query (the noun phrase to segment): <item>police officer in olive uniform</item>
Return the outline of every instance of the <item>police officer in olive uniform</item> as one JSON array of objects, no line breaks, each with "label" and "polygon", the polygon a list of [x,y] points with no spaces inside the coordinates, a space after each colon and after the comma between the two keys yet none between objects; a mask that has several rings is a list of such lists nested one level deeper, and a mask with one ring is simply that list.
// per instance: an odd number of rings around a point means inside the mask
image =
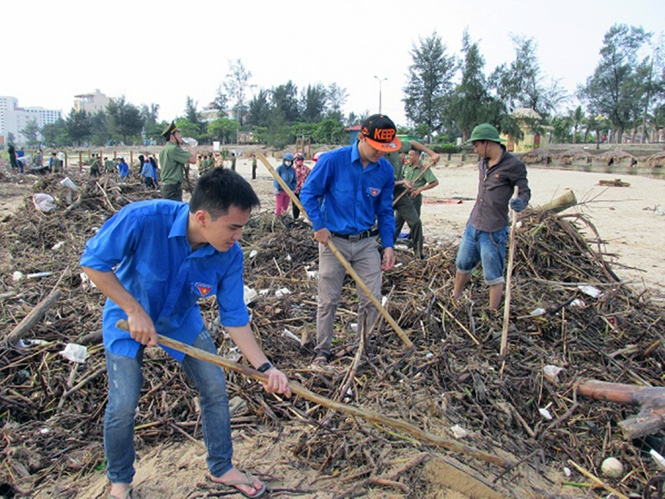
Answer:
[{"label": "police officer in olive uniform", "polygon": [[162,198],[178,201],[182,201],[182,183],[185,166],[188,164],[196,164],[197,157],[196,153],[183,150],[182,147],[183,141],[179,130],[173,121],[169,126],[165,128],[161,135],[166,139],[166,143],[159,155],[159,163],[161,166],[161,174],[162,182],[160,186]]}]

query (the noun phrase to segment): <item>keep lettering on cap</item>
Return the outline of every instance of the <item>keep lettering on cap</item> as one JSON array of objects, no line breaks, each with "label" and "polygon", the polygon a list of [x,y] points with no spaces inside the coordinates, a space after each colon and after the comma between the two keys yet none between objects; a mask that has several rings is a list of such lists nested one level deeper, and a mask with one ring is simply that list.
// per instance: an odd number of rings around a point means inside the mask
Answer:
[{"label": "keep lettering on cap", "polygon": [[398,151],[402,145],[396,134],[396,128],[392,120],[386,116],[381,114],[375,114],[366,119],[361,125],[360,134],[364,136],[369,144],[375,149],[385,152],[391,152]]}]

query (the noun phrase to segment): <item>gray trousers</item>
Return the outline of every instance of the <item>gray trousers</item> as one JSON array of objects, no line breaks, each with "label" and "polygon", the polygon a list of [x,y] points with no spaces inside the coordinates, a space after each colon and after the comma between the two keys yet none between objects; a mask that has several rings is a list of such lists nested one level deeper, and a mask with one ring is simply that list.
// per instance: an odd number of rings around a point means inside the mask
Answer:
[{"label": "gray trousers", "polygon": [[409,237],[412,241],[414,255],[418,258],[422,258],[423,240],[423,233],[422,222],[419,215],[420,209],[420,204],[417,209],[414,205],[414,199],[407,193],[399,199],[394,208],[397,213],[395,217],[396,224],[395,241],[399,235],[405,222],[408,224],[410,231]]},{"label": "gray trousers", "polygon": [[[319,244],[319,270],[317,320],[317,339],[316,354],[328,356],[331,352],[331,346],[336,309],[339,303],[346,270],[337,258],[327,246]],[[378,300],[381,300],[381,256],[377,240],[371,237],[355,242],[351,242],[342,238],[333,236],[333,243]],[[358,323],[358,332],[364,322],[369,329],[378,316],[378,310],[371,302],[369,297],[357,286],[357,291],[359,300]]]}]

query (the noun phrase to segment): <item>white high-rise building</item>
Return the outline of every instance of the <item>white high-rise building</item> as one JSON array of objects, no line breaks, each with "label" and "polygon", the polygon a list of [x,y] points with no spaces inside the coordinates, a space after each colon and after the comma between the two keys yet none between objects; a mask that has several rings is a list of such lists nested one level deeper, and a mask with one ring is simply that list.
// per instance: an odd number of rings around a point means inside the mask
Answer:
[{"label": "white high-rise building", "polygon": [[39,107],[33,107],[21,108],[18,104],[18,99],[6,96],[0,96],[0,144],[6,145],[9,132],[13,135],[16,145],[23,145],[26,140],[21,131],[33,120],[40,129],[47,124],[53,123],[61,118],[61,110],[49,110]]}]

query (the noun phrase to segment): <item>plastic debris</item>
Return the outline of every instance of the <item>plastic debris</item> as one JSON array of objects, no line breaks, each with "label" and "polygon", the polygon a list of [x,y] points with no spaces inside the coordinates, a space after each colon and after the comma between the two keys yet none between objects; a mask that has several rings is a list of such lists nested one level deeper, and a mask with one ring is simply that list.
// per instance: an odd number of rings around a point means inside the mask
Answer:
[{"label": "plastic debris", "polygon": [[257,256],[258,255],[258,251],[256,250],[252,250],[249,255],[249,258],[253,258]]},{"label": "plastic debris", "polygon": [[544,408],[539,408],[539,412],[544,419],[548,420],[552,420],[553,418],[551,414],[548,409]]},{"label": "plastic debris", "polygon": [[22,280],[24,278],[24,274],[23,273],[19,271],[16,271],[12,273],[12,278],[14,282],[18,282]]},{"label": "plastic debris", "polygon": [[65,244],[64,240],[59,242],[53,245],[51,249],[54,251],[56,251],[62,248]]},{"label": "plastic debris", "polygon": [[285,328],[283,334],[283,336],[293,340],[301,344],[301,339],[291,331],[290,330]]},{"label": "plastic debris", "polygon": [[60,181],[61,185],[70,189],[75,192],[79,190],[78,186],[68,177],[67,177]]},{"label": "plastic debris", "polygon": [[30,339],[22,338],[17,341],[15,345],[18,348],[29,348],[35,346],[49,345],[47,344],[51,343],[45,340],[37,339]]},{"label": "plastic debris", "polygon": [[258,298],[258,294],[254,289],[249,287],[245,285],[244,288],[244,301],[245,305],[248,305],[254,301]]},{"label": "plastic debris", "polygon": [[543,308],[537,308],[530,312],[530,316],[533,317],[537,317],[545,315],[547,312],[547,310]]},{"label": "plastic debris", "polygon": [[601,297],[602,296],[602,292],[598,289],[592,286],[588,285],[579,285],[578,288],[579,289],[584,293],[596,299]]},{"label": "plastic debris", "polygon": [[43,193],[35,193],[32,198],[33,203],[36,209],[43,212],[47,213],[51,211],[56,208],[55,201],[53,197],[47,194]]},{"label": "plastic debris", "polygon": [[275,296],[278,298],[281,298],[290,294],[291,294],[291,291],[287,288],[281,288],[275,292]]},{"label": "plastic debris", "polygon": [[582,308],[586,306],[586,304],[583,300],[579,299],[575,299],[571,302],[571,306],[574,307],[578,308]]},{"label": "plastic debris", "polygon": [[655,450],[651,448],[650,453],[650,454],[652,458],[656,464],[660,469],[665,471],[665,458],[659,453]]},{"label": "plastic debris", "polygon": [[29,279],[45,277],[53,275],[53,272],[46,271],[44,272],[32,273],[27,275],[26,277]]},{"label": "plastic debris", "polygon": [[552,365],[548,365],[543,367],[543,372],[546,378],[551,381],[553,382],[557,382],[558,384],[558,378],[557,378],[559,373],[564,370],[563,368],[556,366]]},{"label": "plastic debris", "polygon": [[68,360],[82,364],[84,364],[86,361],[88,353],[86,347],[82,345],[74,343],[68,343],[63,351],[59,353]]},{"label": "plastic debris", "polygon": [[453,434],[454,438],[458,439],[462,439],[467,437],[468,436],[468,432],[463,428],[460,425],[456,424],[450,428]]}]

